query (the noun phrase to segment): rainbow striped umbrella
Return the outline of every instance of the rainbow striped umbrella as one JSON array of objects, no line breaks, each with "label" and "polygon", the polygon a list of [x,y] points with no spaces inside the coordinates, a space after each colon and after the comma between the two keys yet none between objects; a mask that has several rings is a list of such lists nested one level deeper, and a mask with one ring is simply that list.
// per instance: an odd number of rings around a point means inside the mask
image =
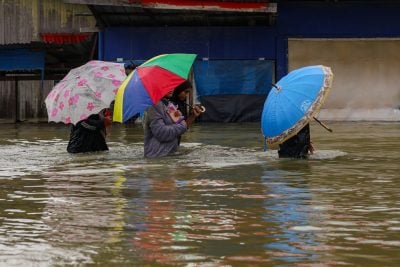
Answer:
[{"label": "rainbow striped umbrella", "polygon": [[143,113],[146,108],[156,103],[169,92],[187,79],[194,61],[197,55],[193,54],[180,54],[166,54],[157,56],[152,58],[136,68],[126,79],[119,88],[115,99],[113,120],[119,122],[125,122],[139,113]]}]

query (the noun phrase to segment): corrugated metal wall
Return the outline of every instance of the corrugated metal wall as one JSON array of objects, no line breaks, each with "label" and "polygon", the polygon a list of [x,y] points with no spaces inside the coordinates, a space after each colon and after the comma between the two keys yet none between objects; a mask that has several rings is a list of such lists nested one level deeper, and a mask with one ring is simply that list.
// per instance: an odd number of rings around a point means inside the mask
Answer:
[{"label": "corrugated metal wall", "polygon": [[94,17],[85,15],[91,13],[85,5],[64,4],[62,0],[0,0],[0,45],[22,43],[29,43],[33,41],[40,41],[40,33],[78,33],[82,27],[94,27],[96,23]]},{"label": "corrugated metal wall", "polygon": [[[47,121],[47,113],[44,101],[47,95],[53,87],[55,82],[52,80],[43,81],[43,89],[41,85],[41,81],[17,80],[18,81],[0,81],[0,122],[33,121],[31,122],[43,121]],[[15,101],[17,97],[19,101]]]}]

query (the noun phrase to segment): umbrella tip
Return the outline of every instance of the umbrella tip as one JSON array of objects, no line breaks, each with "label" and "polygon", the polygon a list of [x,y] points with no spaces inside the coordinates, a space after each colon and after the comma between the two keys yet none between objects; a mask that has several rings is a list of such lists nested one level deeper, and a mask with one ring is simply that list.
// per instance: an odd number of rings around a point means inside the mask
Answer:
[{"label": "umbrella tip", "polygon": [[277,86],[277,85],[273,83],[271,84],[275,89],[276,87],[277,92],[279,92],[282,88],[282,86]]}]

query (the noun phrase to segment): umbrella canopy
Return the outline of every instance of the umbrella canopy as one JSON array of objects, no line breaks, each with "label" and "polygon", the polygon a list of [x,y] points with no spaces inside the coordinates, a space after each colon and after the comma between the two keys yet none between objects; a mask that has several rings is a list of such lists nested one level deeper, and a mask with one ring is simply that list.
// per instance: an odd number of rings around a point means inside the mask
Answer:
[{"label": "umbrella canopy", "polygon": [[126,77],[124,65],[120,63],[116,63],[100,61],[90,61],[84,65],[71,70],[49,93],[45,101],[47,109],[49,121],[68,123],[75,124],[80,121],[87,118],[89,115],[99,113],[103,108],[108,108],[113,100],[118,89]]},{"label": "umbrella canopy", "polygon": [[295,135],[317,115],[329,92],[333,81],[333,74],[329,67],[319,65],[317,66],[309,66],[294,70],[281,79],[270,91],[264,105],[261,121],[262,132],[265,139],[268,144],[281,143]]},{"label": "umbrella canopy", "polygon": [[146,108],[156,103],[169,92],[187,79],[193,63],[197,55],[193,54],[164,54],[152,58],[136,68],[121,85],[116,96],[114,108],[114,115],[113,120],[119,122],[125,122],[139,113],[143,113]]}]

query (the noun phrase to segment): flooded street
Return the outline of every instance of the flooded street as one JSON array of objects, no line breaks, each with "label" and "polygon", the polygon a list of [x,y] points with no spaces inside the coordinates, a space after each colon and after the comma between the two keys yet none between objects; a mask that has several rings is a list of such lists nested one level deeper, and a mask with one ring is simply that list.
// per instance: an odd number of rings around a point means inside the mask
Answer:
[{"label": "flooded street", "polygon": [[317,151],[310,160],[288,160],[278,159],[276,150],[263,151],[263,141],[259,123],[230,124],[206,123],[196,125],[184,136],[180,155],[152,160],[143,158],[143,132],[140,126],[115,124],[108,142],[110,152],[73,155],[66,153],[69,131],[68,126],[52,124],[0,124],[0,266],[57,266],[61,265],[98,266],[357,266],[398,266],[400,262],[400,123],[335,122],[330,125],[334,132],[329,133],[316,124],[311,124],[311,136]]}]

